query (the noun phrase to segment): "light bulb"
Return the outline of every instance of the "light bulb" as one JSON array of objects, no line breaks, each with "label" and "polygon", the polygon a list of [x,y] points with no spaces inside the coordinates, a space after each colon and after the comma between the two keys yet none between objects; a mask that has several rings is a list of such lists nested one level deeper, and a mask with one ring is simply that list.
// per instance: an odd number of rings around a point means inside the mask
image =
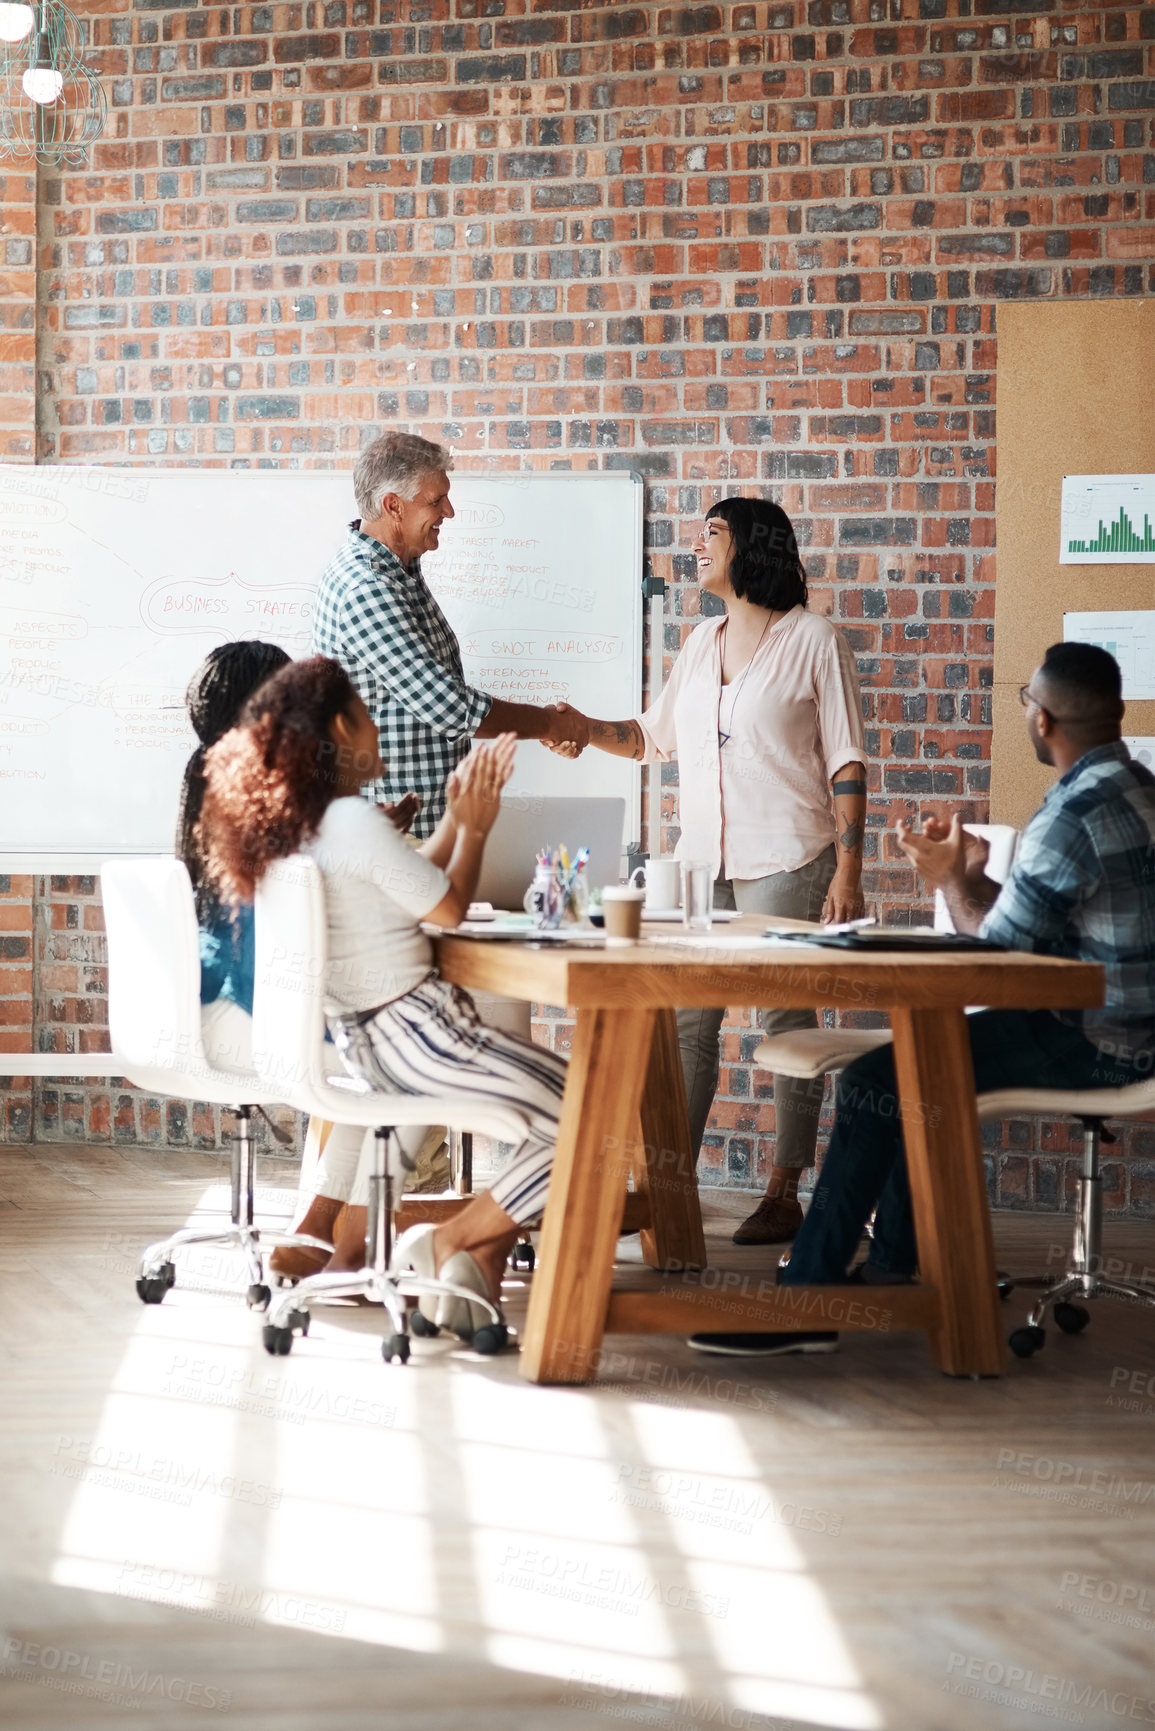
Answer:
[{"label": "light bulb", "polygon": [[10,0],[0,0],[0,41],[18,42],[31,33],[35,21],[32,7],[25,4],[10,3]]},{"label": "light bulb", "polygon": [[60,72],[50,67],[30,67],[23,72],[22,85],[24,92],[32,102],[43,105],[54,103],[60,96],[63,86],[63,78]]}]

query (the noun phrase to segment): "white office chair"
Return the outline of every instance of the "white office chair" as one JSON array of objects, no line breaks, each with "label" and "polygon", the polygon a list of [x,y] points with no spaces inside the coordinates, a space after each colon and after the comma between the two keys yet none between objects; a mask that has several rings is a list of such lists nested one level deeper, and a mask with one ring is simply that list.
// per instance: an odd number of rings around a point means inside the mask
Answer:
[{"label": "white office chair", "polygon": [[1042,1289],[1025,1325],[1010,1332],[1009,1344],[1016,1355],[1027,1359],[1045,1344],[1044,1322],[1047,1310],[1053,1306],[1055,1323],[1063,1333],[1078,1334],[1088,1325],[1090,1314],[1082,1305],[1070,1302],[1078,1298],[1117,1297],[1155,1306],[1155,1284],[1116,1278],[1104,1270],[1102,1254],[1102,1202],[1100,1160],[1100,1142],[1114,1143],[1115,1137],[1103,1128],[1105,1119],[1147,1115],[1155,1111],[1155,1078],[1118,1088],[1059,1091],[1024,1088],[1003,1090],[979,1096],[979,1117],[984,1121],[1034,1113],[1078,1117],[1083,1124],[1083,1164],[1079,1185],[1072,1249],[1065,1272],[1002,1276],[999,1295],[1006,1297],[1017,1286]]},{"label": "white office chair", "polygon": [[327,942],[323,881],[317,865],[305,855],[274,863],[262,878],[256,897],[256,964],[254,1006],[254,1062],[267,1087],[303,1112],[374,1129],[375,1160],[370,1185],[365,1266],[357,1273],[314,1274],[274,1300],[263,1333],[266,1350],[275,1356],[290,1352],[294,1330],[307,1334],[311,1301],[364,1295],[384,1305],[394,1330],[381,1345],[385,1360],[408,1361],[410,1324],[415,1335],[438,1332],[419,1312],[408,1318],[402,1298],[432,1293],[464,1297],[487,1308],[493,1321],[475,1333],[471,1344],[480,1352],[497,1352],[507,1341],[498,1308],[451,1282],[389,1271],[392,1233],[395,1137],[390,1133],[401,1124],[439,1122],[518,1144],[529,1131],[526,1116],[515,1108],[482,1096],[391,1095],[368,1089],[345,1074],[335,1047],[326,1043],[323,995]]},{"label": "white office chair", "polygon": [[174,1251],[195,1244],[221,1244],[242,1250],[250,1278],[247,1298],[251,1307],[264,1308],[271,1296],[262,1271],[261,1245],[307,1246],[330,1252],[332,1247],[307,1235],[254,1226],[254,1161],[251,1137],[252,1112],[284,1101],[284,1095],[267,1090],[253,1072],[220,1070],[206,1060],[201,1035],[199,940],[192,887],[184,863],[171,857],[106,861],[100,872],[109,957],[109,1012],[111,1043],[122,1065],[116,1072],[147,1091],[231,1107],[235,1117],[231,1167],[231,1226],[182,1229],[143,1250],[136,1287],[143,1303],[160,1304],[175,1282]]}]

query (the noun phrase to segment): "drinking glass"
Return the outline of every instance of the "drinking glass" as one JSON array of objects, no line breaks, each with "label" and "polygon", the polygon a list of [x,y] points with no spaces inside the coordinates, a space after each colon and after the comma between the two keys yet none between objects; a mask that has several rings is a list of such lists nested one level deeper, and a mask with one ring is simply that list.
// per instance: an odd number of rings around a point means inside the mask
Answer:
[{"label": "drinking glass", "polygon": [[690,931],[709,932],[712,925],[713,878],[710,865],[704,862],[685,861],[681,862],[683,925]]}]

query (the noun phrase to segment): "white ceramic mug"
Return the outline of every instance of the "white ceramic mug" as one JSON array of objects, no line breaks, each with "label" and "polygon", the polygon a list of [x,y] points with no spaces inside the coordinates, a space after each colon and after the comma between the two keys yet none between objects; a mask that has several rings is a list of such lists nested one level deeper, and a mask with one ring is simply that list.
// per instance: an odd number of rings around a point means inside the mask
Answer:
[{"label": "white ceramic mug", "polygon": [[647,912],[675,909],[680,906],[680,863],[672,857],[648,859],[645,867],[646,905]]}]

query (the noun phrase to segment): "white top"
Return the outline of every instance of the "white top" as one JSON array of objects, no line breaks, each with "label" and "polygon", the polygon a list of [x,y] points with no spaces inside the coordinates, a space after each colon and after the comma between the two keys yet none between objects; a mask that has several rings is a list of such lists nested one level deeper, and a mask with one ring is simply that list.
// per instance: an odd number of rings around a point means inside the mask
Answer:
[{"label": "white top", "polygon": [[433,969],[432,945],[416,923],[440,902],[451,886],[447,874],[412,847],[379,808],[360,795],[333,800],[324,814],[317,836],[305,849],[316,860],[324,879],[328,948],[325,994],[327,1007],[345,1013],[367,1010],[400,997],[420,983]]},{"label": "white top", "polygon": [[[723,688],[721,681],[722,617],[701,624],[690,634],[656,703],[639,718],[646,743],[644,761],[678,759],[680,839],[675,853],[682,859],[707,862],[730,878],[748,880],[802,867],[822,853],[836,838],[830,779],[844,764],[866,761],[861,704],[853,653],[846,638],[829,620],[797,605],[771,627],[747,667]],[[723,731],[731,736],[723,747],[719,744],[719,707]]]}]

